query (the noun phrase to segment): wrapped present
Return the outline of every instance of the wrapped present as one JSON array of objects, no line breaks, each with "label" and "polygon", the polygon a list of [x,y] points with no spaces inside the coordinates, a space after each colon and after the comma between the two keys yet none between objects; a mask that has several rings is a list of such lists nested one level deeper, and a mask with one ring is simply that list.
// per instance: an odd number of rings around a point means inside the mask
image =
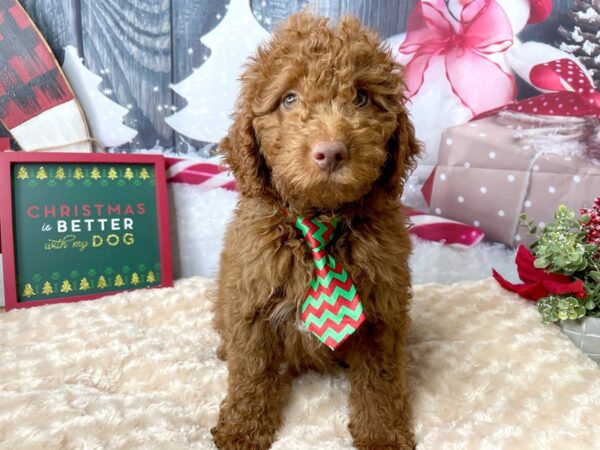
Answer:
[{"label": "wrapped present", "polygon": [[432,212],[449,218],[481,227],[489,239],[512,245],[531,242],[533,238],[519,218],[522,212],[542,227],[551,219],[558,204],[564,204],[575,211],[586,204],[589,198],[600,193],[600,165],[596,153],[600,129],[595,117],[556,117],[507,112],[501,113],[467,124],[447,129],[443,136],[438,164],[424,187],[424,192]]},{"label": "wrapped present", "polygon": [[600,193],[600,92],[596,91],[590,79],[575,61],[568,59],[559,59],[534,66],[529,73],[529,82],[545,93],[536,97],[512,103],[480,115],[476,121],[446,130],[441,141],[438,164],[423,189],[431,210],[437,214],[481,227],[490,239],[513,245],[522,242],[527,244],[535,239],[520,220],[522,212],[542,227],[561,203],[573,209],[581,209],[589,198]]},{"label": "wrapped present", "polygon": [[529,243],[535,239],[519,219],[523,212],[541,227],[551,218],[558,204],[564,204],[573,209],[583,207],[588,199],[600,193],[600,92],[596,91],[589,77],[574,60],[558,59],[533,66],[529,74],[529,82],[545,93],[532,98],[512,103],[480,115],[474,122],[446,130],[441,140],[439,162],[423,189],[431,210],[437,214],[481,227],[488,238],[508,244]]}]

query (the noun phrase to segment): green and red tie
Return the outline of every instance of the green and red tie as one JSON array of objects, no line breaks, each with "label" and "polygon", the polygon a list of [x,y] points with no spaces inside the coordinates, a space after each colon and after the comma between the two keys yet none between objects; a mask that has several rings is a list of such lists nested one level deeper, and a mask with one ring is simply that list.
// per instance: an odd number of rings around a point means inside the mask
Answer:
[{"label": "green and red tie", "polygon": [[326,250],[332,240],[337,224],[337,220],[330,224],[321,222],[314,218],[310,219],[299,215],[295,225],[302,233],[311,248],[315,266],[316,266],[307,295],[303,304],[301,318],[307,329],[317,336],[326,345],[333,351],[354,332],[366,318],[355,285],[347,273]]}]

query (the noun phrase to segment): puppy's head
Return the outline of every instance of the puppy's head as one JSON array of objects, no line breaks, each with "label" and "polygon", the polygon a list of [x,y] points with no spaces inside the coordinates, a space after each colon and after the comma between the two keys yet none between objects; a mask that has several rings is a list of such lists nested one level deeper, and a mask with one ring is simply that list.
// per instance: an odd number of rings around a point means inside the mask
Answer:
[{"label": "puppy's head", "polygon": [[297,13],[276,30],[270,42],[260,47],[247,66],[241,78],[241,91],[234,114],[234,123],[220,145],[226,163],[230,165],[243,195],[275,195],[284,202],[299,208],[320,208],[331,209],[356,200],[376,189],[395,198],[401,193],[403,181],[413,167],[420,149],[414,137],[413,129],[403,106],[401,71],[388,50],[381,45],[376,35],[363,27],[356,18],[346,17],[334,28],[328,27],[327,19],[315,17],[306,13]]}]

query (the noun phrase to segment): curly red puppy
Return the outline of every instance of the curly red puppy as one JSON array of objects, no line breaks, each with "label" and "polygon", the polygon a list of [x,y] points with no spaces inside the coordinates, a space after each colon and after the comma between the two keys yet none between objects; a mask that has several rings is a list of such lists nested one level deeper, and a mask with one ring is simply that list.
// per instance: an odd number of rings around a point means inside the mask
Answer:
[{"label": "curly red puppy", "polygon": [[[347,17],[334,27],[329,27],[327,20],[304,13],[294,15],[275,31],[270,42],[260,47],[242,75],[240,94],[229,133],[220,144],[224,159],[237,178],[240,195],[234,218],[228,228],[222,253],[214,322],[223,340],[218,354],[229,363],[228,393],[222,404],[218,423],[211,431],[219,449],[268,449],[282,421],[282,411],[293,377],[309,369],[328,371],[345,367],[351,383],[349,428],[358,449],[408,449],[414,447],[405,371],[405,348],[409,319],[407,314],[411,293],[408,260],[411,249],[399,198],[404,180],[413,167],[420,150],[403,104],[401,70],[376,35],[362,26],[357,19]],[[339,220],[339,235],[329,250],[354,281],[364,308],[366,321],[334,352],[301,328],[299,314],[314,268],[310,249],[294,225],[294,219],[301,214],[324,221]]]}]

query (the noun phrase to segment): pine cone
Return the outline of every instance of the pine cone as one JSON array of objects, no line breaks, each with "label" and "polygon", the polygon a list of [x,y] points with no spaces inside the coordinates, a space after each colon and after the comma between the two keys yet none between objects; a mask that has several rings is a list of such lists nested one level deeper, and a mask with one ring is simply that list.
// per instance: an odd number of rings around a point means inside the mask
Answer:
[{"label": "pine cone", "polygon": [[575,0],[574,6],[565,16],[563,21],[558,30],[564,41],[557,43],[560,49],[573,55],[587,68],[589,73],[593,79],[597,89],[600,89],[600,0]]}]

